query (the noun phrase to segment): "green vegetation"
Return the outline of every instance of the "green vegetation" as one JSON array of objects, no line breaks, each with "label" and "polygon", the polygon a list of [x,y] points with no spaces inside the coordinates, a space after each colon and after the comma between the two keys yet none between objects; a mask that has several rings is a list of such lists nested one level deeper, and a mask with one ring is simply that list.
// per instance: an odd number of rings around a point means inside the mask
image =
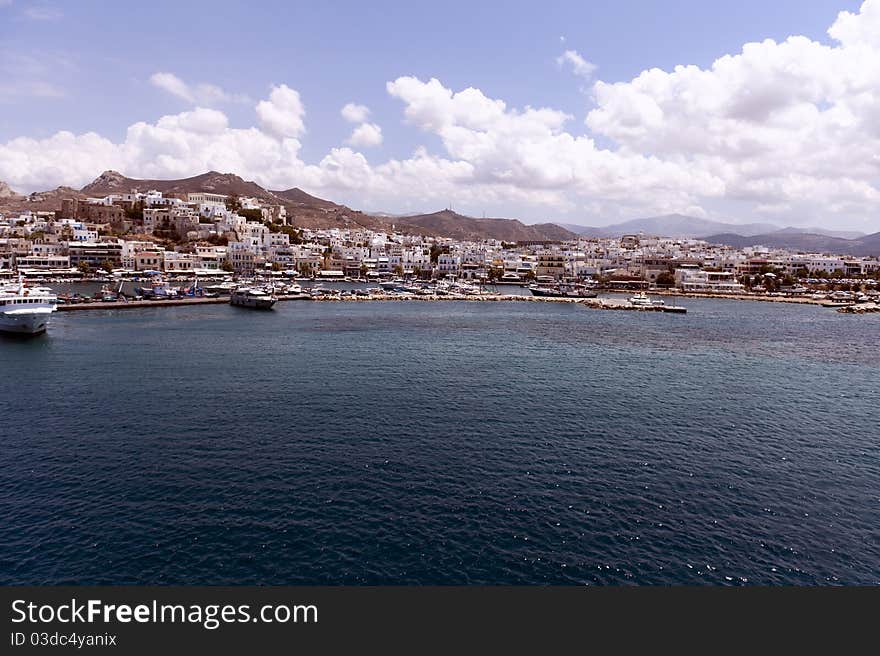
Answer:
[{"label": "green vegetation", "polygon": [[289,235],[289,242],[292,244],[300,244],[304,243],[301,231],[292,226],[275,223],[266,223],[271,233],[283,233]]},{"label": "green vegetation", "polygon": [[258,209],[240,209],[236,212],[241,216],[252,222],[263,222],[263,218],[262,211]]},{"label": "green vegetation", "polygon": [[237,211],[241,209],[241,204],[240,199],[238,195],[230,195],[226,200],[226,206],[227,210],[233,211]]},{"label": "green vegetation", "polygon": [[669,288],[675,286],[675,278],[674,274],[669,272],[670,271],[666,271],[659,274],[656,279],[655,282],[658,287]]},{"label": "green vegetation", "polygon": [[441,246],[437,244],[432,244],[430,251],[430,261],[436,264],[440,254],[447,254],[451,251],[448,246]]},{"label": "green vegetation", "polygon": [[127,207],[124,209],[126,218],[135,222],[142,224],[144,219],[143,215],[144,205],[144,201],[138,201],[133,203],[131,207]]}]

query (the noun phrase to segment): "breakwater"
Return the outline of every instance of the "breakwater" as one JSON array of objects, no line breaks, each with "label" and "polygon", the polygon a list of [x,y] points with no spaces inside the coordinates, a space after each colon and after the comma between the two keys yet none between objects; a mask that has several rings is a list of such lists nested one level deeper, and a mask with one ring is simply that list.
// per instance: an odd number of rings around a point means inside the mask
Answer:
[{"label": "breakwater", "polygon": [[[360,295],[328,294],[313,295],[305,294],[277,296],[279,301],[310,300],[321,302],[419,301],[426,302],[460,301],[473,302],[522,302],[578,304],[592,309],[682,312],[684,308],[667,305],[634,305],[622,298],[588,298],[542,297],[502,294],[463,295],[459,294],[438,295],[430,294],[378,294]],[[134,300],[110,302],[98,301],[68,304],[59,304],[58,309],[64,311],[77,311],[131,309],[204,305],[229,304],[229,298],[190,298],[159,300]]]}]

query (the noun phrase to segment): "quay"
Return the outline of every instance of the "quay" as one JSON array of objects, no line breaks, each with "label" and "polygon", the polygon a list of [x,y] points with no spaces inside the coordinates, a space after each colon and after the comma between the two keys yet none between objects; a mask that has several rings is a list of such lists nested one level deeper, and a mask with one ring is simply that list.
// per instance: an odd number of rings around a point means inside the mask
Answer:
[{"label": "quay", "polygon": [[[113,301],[109,302],[99,301],[76,303],[57,304],[58,311],[78,311],[132,309],[159,307],[222,304],[229,304],[229,296],[213,298],[181,298],[162,300],[141,300]],[[278,301],[299,300],[307,300],[312,298],[306,294],[279,296]]]},{"label": "quay", "polygon": [[[432,295],[412,294],[380,294],[358,295],[324,294],[320,295],[298,294],[296,295],[278,295],[278,301],[310,300],[321,302],[367,302],[371,301],[386,302],[414,301],[429,302],[455,301],[476,302],[523,302],[576,304],[594,309],[685,313],[686,309],[679,306],[660,305],[644,306],[633,305],[624,299],[614,298],[586,298],[538,297],[521,295],[493,294],[472,295],[466,294]],[[99,301],[57,305],[59,311],[90,311],[202,305],[229,304],[229,297],[216,298],[188,298],[161,300],[134,300],[109,302]]]}]

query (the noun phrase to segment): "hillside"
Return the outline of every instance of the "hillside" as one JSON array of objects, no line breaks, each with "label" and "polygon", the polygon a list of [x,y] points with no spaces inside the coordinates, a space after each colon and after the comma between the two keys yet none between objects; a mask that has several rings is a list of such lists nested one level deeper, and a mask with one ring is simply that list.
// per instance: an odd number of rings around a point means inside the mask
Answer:
[{"label": "hillside", "polygon": [[382,220],[320,198],[312,196],[297,188],[281,191],[269,191],[253,181],[247,181],[232,173],[221,173],[214,171],[188,178],[173,180],[135,179],[126,177],[115,171],[105,171],[94,181],[81,189],[85,194],[93,196],[127,192],[134,188],[142,191],[154,189],[165,194],[184,194],[194,192],[216,193],[229,196],[254,197],[267,203],[284,205],[293,223],[299,227],[314,228],[352,228],[365,227],[384,230],[385,224]]},{"label": "hillside", "polygon": [[11,189],[7,183],[0,181],[0,199],[10,199],[19,198],[22,196]]},{"label": "hillside", "polygon": [[[15,193],[0,194],[0,211],[7,212],[32,211],[37,212],[50,212],[61,208],[61,201],[66,198],[86,199],[87,195],[69,187],[62,186],[55,189],[41,192],[35,192],[27,196],[19,195]],[[11,191],[7,185],[0,183],[7,190]]]},{"label": "hillside", "polygon": [[476,218],[468,217],[447,209],[435,213],[394,218],[395,225],[418,228],[430,234],[462,240],[478,240],[490,238],[505,241],[557,241],[577,238],[576,234],[555,224],[526,225],[516,219],[490,218]]},{"label": "hillside", "polygon": [[743,248],[751,246],[764,246],[768,248],[782,248],[795,251],[805,252],[828,253],[857,256],[880,256],[880,232],[855,239],[846,239],[811,233],[804,233],[793,231],[781,230],[769,233],[750,236],[744,236],[728,233],[712,235],[705,238],[707,242],[727,245],[736,248]]},{"label": "hillside", "polygon": [[245,180],[234,174],[224,174],[213,171],[190,178],[171,180],[131,179],[111,170],[103,173],[91,183],[81,189],[82,193],[92,196],[101,196],[112,193],[126,193],[135,188],[139,191],[156,190],[166,194],[184,194],[194,192],[202,192],[261,198],[270,201],[274,200],[273,195],[255,182]]}]

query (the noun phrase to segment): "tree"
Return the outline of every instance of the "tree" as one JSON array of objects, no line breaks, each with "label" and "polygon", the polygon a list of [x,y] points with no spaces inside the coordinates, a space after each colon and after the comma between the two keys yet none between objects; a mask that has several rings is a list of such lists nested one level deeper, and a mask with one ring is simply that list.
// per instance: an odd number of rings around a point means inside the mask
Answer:
[{"label": "tree", "polygon": [[227,210],[233,211],[237,211],[241,209],[241,204],[239,196],[234,194],[227,198],[225,202]]},{"label": "tree", "polygon": [[78,264],[77,268],[82,274],[87,275],[91,274],[91,268],[87,262],[82,261]]},{"label": "tree", "polygon": [[395,265],[393,270],[394,274],[398,276],[402,276],[404,273],[404,269],[402,265],[398,264],[399,265]]},{"label": "tree", "polygon": [[113,262],[109,260],[104,260],[99,267],[111,274],[114,268]]},{"label": "tree", "polygon": [[664,271],[657,276],[655,282],[658,287],[669,288],[675,285],[675,275],[667,271]]},{"label": "tree", "polygon": [[499,267],[490,267],[487,275],[489,280],[492,281],[499,280],[503,274],[503,269]]},{"label": "tree", "polygon": [[262,222],[263,220],[262,211],[258,209],[239,209],[237,212],[239,215],[245,218],[249,221],[256,222]]},{"label": "tree", "polygon": [[451,251],[448,246],[441,246],[437,244],[432,244],[430,251],[430,260],[432,263],[436,263],[440,254],[447,254]]},{"label": "tree", "polygon": [[365,278],[366,278],[366,274],[368,273],[368,267],[364,264],[362,263],[359,269],[360,277]]},{"label": "tree", "polygon": [[127,218],[137,223],[142,224],[143,222],[143,217],[144,201],[140,200],[134,203],[133,203],[131,207],[126,207],[124,211]]}]

